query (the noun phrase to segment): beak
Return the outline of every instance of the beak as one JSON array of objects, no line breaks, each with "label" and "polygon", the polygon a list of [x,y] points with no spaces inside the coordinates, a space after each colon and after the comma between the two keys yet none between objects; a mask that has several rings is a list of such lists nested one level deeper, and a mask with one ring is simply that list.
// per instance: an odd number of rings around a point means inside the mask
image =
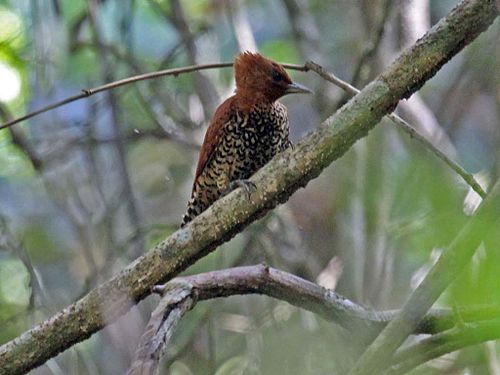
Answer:
[{"label": "beak", "polygon": [[300,84],[296,83],[290,83],[292,84],[288,84],[285,91],[286,94],[297,93],[313,93],[310,89]]}]

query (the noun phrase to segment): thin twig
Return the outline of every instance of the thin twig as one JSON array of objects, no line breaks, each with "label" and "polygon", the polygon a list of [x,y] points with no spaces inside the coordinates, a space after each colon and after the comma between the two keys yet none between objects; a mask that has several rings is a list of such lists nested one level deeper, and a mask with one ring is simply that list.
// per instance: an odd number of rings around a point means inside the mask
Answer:
[{"label": "thin twig", "polygon": [[[433,145],[410,124],[396,114],[392,113],[387,116],[391,121],[400,126],[400,128],[427,148],[443,161],[465,181],[483,200],[487,194],[473,176]],[[318,64],[312,61],[308,61],[305,65],[306,68],[315,72],[323,78],[339,87],[350,94],[355,95],[361,91],[337,77],[332,73],[328,71]]]},{"label": "thin twig", "polygon": [[[132,83],[164,76],[172,76],[177,77],[178,75],[196,71],[212,69],[232,67],[234,63],[230,62],[218,63],[195,65],[178,68],[173,68],[149,73],[141,74],[112,82],[93,88],[87,89],[83,89],[81,93],[67,98],[52,104],[0,125],[0,130],[4,129],[48,111],[81,99],[89,97],[97,93],[112,89]],[[291,64],[281,64],[287,69],[302,71],[306,71],[307,70],[304,65]]]}]

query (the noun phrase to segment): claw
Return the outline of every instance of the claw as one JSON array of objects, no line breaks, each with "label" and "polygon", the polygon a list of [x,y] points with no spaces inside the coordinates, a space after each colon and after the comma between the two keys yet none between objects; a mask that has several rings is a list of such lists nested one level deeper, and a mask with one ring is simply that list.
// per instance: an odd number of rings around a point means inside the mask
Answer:
[{"label": "claw", "polygon": [[240,180],[235,180],[230,183],[224,194],[225,195],[237,188],[239,187],[243,189],[245,193],[248,200],[252,199],[251,198],[251,194],[255,192],[257,190],[257,186],[252,181],[245,179],[238,179]]}]

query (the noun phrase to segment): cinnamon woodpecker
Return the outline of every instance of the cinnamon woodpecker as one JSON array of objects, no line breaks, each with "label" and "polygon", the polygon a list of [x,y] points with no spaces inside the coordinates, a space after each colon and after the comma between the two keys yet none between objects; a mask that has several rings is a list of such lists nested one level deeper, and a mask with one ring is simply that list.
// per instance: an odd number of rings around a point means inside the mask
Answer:
[{"label": "cinnamon woodpecker", "polygon": [[239,185],[248,192],[255,187],[247,179],[276,155],[290,146],[287,108],[277,100],[284,95],[294,93],[312,93],[309,89],[292,81],[283,66],[256,53],[242,52],[236,58],[234,64],[236,87],[235,94],[223,102],[216,110],[205,135],[204,141],[200,152],[190,199],[181,226],[185,225],[202,212],[223,195]]}]

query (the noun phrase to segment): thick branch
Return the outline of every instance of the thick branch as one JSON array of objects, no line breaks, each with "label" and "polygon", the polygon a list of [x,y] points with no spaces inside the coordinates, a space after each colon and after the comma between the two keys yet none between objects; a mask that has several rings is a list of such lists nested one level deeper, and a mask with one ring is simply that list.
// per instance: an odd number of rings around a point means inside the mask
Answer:
[{"label": "thick branch", "polygon": [[294,147],[280,154],[251,178],[258,188],[252,200],[245,199],[245,194],[239,189],[219,200],[185,227],[177,231],[130,265],[112,279],[93,290],[80,300],[0,348],[0,367],[8,373],[21,373],[37,366],[74,344],[85,339],[129,310],[131,301],[139,301],[149,294],[152,286],[169,280],[200,258],[204,256],[280,203],[285,202],[292,193],[320,174],[322,170],[346,153],[355,142],[366,135],[379,122],[382,117],[393,110],[400,99],[408,97],[418,89],[450,59],[491,24],[498,14],[493,1],[471,0],[464,2],[400,57],[377,79],[366,87],[340,110]]},{"label": "thick branch", "polygon": [[[285,301],[295,306],[315,313],[346,328],[353,336],[361,336],[368,340],[372,339],[397,313],[397,311],[371,311],[323,287],[294,275],[263,265],[239,267],[189,276],[176,278],[164,286],[155,288],[156,292],[161,292],[164,296],[153,313],[138,346],[135,359],[128,374],[154,374],[160,357],[168,348],[169,342],[181,317],[199,301],[228,296],[248,294],[261,294]],[[440,332],[455,326],[456,311],[440,309],[430,312],[416,329],[415,334]],[[500,311],[500,306],[483,306],[460,310],[460,317],[466,322],[476,322],[496,318]],[[398,362],[408,358],[404,355]]]}]

